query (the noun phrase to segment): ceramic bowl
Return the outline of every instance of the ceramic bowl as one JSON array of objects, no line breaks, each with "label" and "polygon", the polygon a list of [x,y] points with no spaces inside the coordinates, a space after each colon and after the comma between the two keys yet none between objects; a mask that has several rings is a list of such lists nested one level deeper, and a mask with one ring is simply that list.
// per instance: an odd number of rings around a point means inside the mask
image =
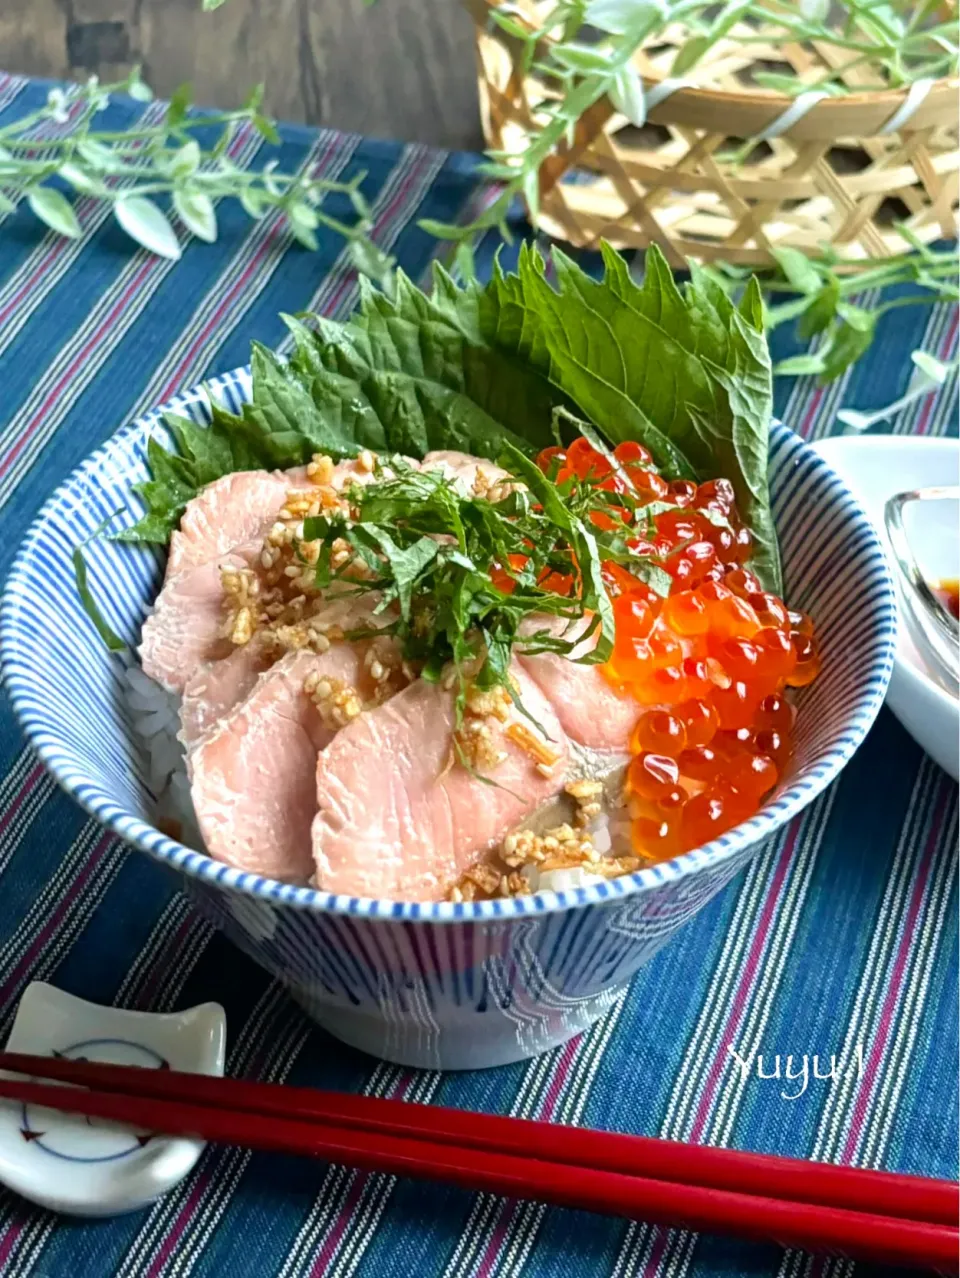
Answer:
[{"label": "ceramic bowl", "polygon": [[[840,478],[789,429],[774,425],[769,474],[790,602],[814,616],[823,655],[823,673],[798,699],[796,768],[755,817],[700,849],[626,877],[564,892],[491,902],[420,904],[349,898],[275,882],[232,869],[168,838],[150,822],[154,808],[145,756],[133,736],[120,689],[121,665],[105,649],[76,598],[71,552],[109,514],[122,511],[116,526],[134,522],[139,507],[130,487],[145,477],[144,456],[148,436],[167,441],[159,409],[123,429],[88,459],[53,495],[29,531],[7,582],[0,619],[0,651],[7,688],[26,735],[61,785],[86,809],[142,852],[182,872],[185,888],[200,910],[287,987],[322,1026],[356,1047],[399,1063],[432,1068],[471,1068],[501,1064],[540,1053],[584,1029],[608,1008],[638,968],[743,867],[762,845],[830,783],[859,745],[883,702],[895,650],[895,604],[889,570],[873,527]],[[162,578],[163,555],[100,540],[87,549],[89,580],[111,626],[132,644]],[[234,411],[250,392],[249,372],[240,370],[210,383],[209,391]],[[176,398],[163,409],[207,421],[206,394],[198,388]]]},{"label": "ceramic bowl", "polygon": [[[928,487],[957,485],[960,474],[960,443],[957,439],[886,435],[829,437],[812,446],[839,473],[862,504],[887,548],[884,507],[890,497],[902,491]],[[910,734],[955,780],[960,774],[960,700],[944,683],[911,634],[909,625],[900,625],[895,668],[887,693],[887,703]],[[914,555],[926,579],[933,581],[960,577],[960,535],[954,502],[937,502],[914,509],[907,530]]]}]

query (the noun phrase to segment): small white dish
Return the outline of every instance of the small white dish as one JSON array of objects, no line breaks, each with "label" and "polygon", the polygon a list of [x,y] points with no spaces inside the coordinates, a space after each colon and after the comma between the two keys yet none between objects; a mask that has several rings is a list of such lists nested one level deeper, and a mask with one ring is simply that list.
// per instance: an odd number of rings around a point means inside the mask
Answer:
[{"label": "small white dish", "polygon": [[[890,435],[837,436],[818,441],[811,446],[833,467],[849,486],[876,527],[892,564],[894,560],[884,523],[884,506],[889,498],[905,490],[957,484],[960,473],[960,443],[957,439]],[[960,700],[943,686],[936,672],[920,652],[906,624],[899,625],[897,658],[885,701],[909,733],[955,780],[960,776]],[[909,529],[912,549],[928,582],[960,577],[960,530],[952,503],[929,503]]]},{"label": "small white dish", "polygon": [[[192,1169],[204,1147],[203,1141],[162,1136],[116,1123],[63,1114],[46,1108],[0,1100],[0,1180],[19,1194],[51,1210],[78,1216],[111,1216],[143,1208],[172,1188]],[[22,997],[6,1048],[11,1051],[217,1075],[223,1075],[226,1039],[225,1014],[220,1006],[211,1002],[176,1014],[155,1014],[108,1008],[82,1000],[39,981],[28,986]]]}]

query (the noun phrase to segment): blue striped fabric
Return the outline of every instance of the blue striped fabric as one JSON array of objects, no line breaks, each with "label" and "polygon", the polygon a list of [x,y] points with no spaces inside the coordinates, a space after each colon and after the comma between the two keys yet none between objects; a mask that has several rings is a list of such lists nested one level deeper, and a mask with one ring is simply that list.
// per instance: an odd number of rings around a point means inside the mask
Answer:
[{"label": "blue striped fabric", "polygon": [[[311,1025],[274,983],[194,913],[162,867],[123,849],[58,791],[28,751],[5,704],[0,710],[0,1031],[6,1032],[24,984],[41,977],[90,1000],[161,1011],[215,998],[227,1008],[231,1073],[936,1175],[956,1175],[957,1043],[956,789],[885,712],[841,778],[638,975],[627,995],[584,1035],[536,1060],[477,1074],[443,1075],[377,1063],[337,1044]],[[457,1191],[234,1150],[208,1150],[187,1182],[148,1212],[96,1225],[69,1224],[0,1193],[0,1274],[40,1278],[160,1275],[405,1275],[491,1278],[509,1275],[831,1275],[863,1273],[861,1266]],[[214,247],[189,241],[177,266],[136,251],[94,202],[79,202],[83,240],[59,241],[21,211],[0,225],[0,504],[4,523],[0,567],[4,575],[25,526],[49,492],[93,448],[130,417],[208,375],[245,363],[250,337],[275,345],[284,337],[277,313],[310,307],[343,316],[356,302],[356,283],[338,241],[325,239],[315,255],[293,244],[278,222],[251,223],[228,203],[221,208],[222,235]],[[283,131],[282,165],[309,164],[331,176],[365,170],[379,238],[414,278],[422,277],[437,246],[416,227],[417,217],[463,218],[486,197],[469,158],[289,127]],[[914,345],[951,359],[958,348],[955,310],[908,308],[889,313],[869,357],[826,389],[798,379],[778,384],[778,414],[808,439],[835,431],[838,406],[873,408],[903,393]],[[729,1047],[746,1059],[762,1051],[766,1073],[777,1055],[837,1057],[837,1078],[800,1087],[738,1067]],[[930,434],[955,431],[956,381],[899,414],[892,429]],[[47,87],[0,75],[0,122],[37,106]],[[265,158],[260,139],[239,135],[233,157],[242,165]],[[121,127],[146,108],[119,101],[109,108],[110,127]],[[488,236],[477,255],[488,270],[496,244]],[[776,334],[778,356],[794,349]]]}]

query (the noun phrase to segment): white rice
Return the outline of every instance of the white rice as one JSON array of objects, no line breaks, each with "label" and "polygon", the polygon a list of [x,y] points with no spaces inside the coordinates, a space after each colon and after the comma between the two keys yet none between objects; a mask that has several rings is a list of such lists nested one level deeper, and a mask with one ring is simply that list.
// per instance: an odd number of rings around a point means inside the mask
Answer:
[{"label": "white rice", "polygon": [[[605,811],[593,819],[587,827],[595,849],[603,857],[632,855],[629,815],[625,807],[611,812]],[[566,891],[606,881],[604,877],[591,872],[583,866],[571,867],[540,872],[534,863],[530,862],[521,867],[520,873],[528,880],[531,892],[542,891]]]}]

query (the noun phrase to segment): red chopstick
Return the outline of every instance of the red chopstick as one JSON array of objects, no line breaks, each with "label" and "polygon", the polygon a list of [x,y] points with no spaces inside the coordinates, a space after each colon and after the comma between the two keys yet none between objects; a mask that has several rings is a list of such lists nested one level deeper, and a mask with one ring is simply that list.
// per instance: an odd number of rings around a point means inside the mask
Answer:
[{"label": "red chopstick", "polygon": [[[361,1168],[444,1180],[466,1187],[688,1228],[776,1241],[782,1244],[955,1273],[959,1232],[945,1223],[774,1196],[769,1180],[763,1194],[688,1182],[664,1178],[634,1156],[632,1174],[612,1169],[608,1158],[601,1167],[572,1162],[567,1148],[562,1163],[516,1134],[515,1154],[476,1139],[467,1147],[455,1127],[502,1125],[514,1136],[513,1122],[526,1134],[594,1137],[587,1152],[599,1160],[609,1140],[619,1145],[619,1163],[623,1165],[628,1146],[661,1149],[666,1142],[565,1128],[391,1102],[193,1075],[0,1053],[0,1067],[115,1089],[105,1094],[2,1078],[0,1096],[162,1131],[251,1147],[321,1157]],[[386,1105],[400,1111],[389,1131],[372,1114]],[[739,1159],[736,1153],[673,1145],[689,1155],[727,1153],[729,1168]],[[755,1176],[760,1163],[770,1168],[795,1161],[748,1155]],[[439,1142],[427,1116],[438,1116],[446,1125],[448,1143]],[[946,1184],[933,1181],[935,1212]],[[850,1170],[806,1165],[818,1171]],[[193,1100],[179,1100],[188,1089]]]},{"label": "red chopstick", "polygon": [[292,1119],[299,1118],[359,1129],[523,1156],[670,1181],[956,1226],[959,1217],[957,1183],[682,1143],[384,1099],[184,1073],[0,1052],[0,1069],[136,1095],[190,1101]]}]

